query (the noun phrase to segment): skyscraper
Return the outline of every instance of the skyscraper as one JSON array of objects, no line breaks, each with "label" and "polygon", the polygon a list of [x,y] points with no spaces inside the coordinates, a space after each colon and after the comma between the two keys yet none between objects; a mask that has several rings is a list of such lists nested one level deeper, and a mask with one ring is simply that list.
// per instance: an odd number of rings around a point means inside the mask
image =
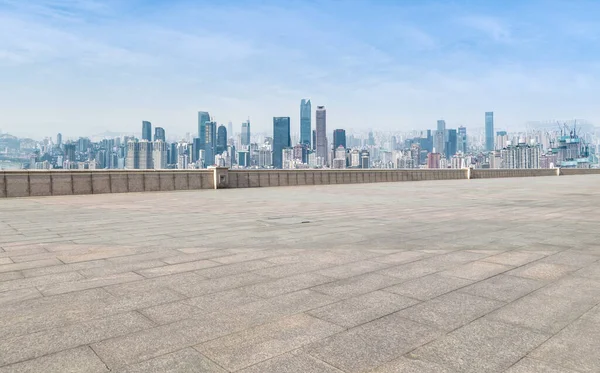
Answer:
[{"label": "skyscraper", "polygon": [[63,134],[59,133],[57,135],[57,141],[56,145],[59,149],[62,145],[62,135]]},{"label": "skyscraper", "polygon": [[283,149],[291,147],[290,130],[290,117],[273,117],[273,164],[274,168],[283,168]]},{"label": "skyscraper", "polygon": [[158,140],[153,143],[152,152],[152,160],[154,169],[164,169],[167,167],[168,159],[168,144],[162,140]]},{"label": "skyscraper", "polygon": [[208,112],[200,111],[198,113],[198,137],[200,140],[200,146],[203,151],[204,148],[206,136],[205,127],[206,122],[210,122],[210,116]]},{"label": "skyscraper", "polygon": [[250,144],[251,135],[250,120],[246,120],[248,121],[242,123],[241,134],[241,145],[245,146],[249,146]]},{"label": "skyscraper", "polygon": [[233,132],[233,125],[231,121],[229,121],[228,124],[227,129],[227,133],[229,137],[233,137],[234,133]]},{"label": "skyscraper", "polygon": [[457,151],[459,151],[463,153],[467,153],[467,132],[466,127],[462,126],[461,125],[458,129],[458,140]]},{"label": "skyscraper", "polygon": [[215,160],[216,142],[217,138],[216,133],[216,123],[210,121],[205,123],[205,140],[204,144],[205,158],[205,165],[210,166],[214,164]]},{"label": "skyscraper", "polygon": [[317,106],[316,115],[316,156],[322,159],[323,165],[327,165],[328,153],[328,147],[326,135],[326,110],[324,106]]},{"label": "skyscraper", "polygon": [[337,151],[338,147],[343,146],[341,147],[346,148],[346,133],[344,129],[335,129],[333,135],[333,140],[334,150]]},{"label": "skyscraper", "polygon": [[152,141],[152,133],[151,122],[147,121],[143,121],[142,124],[142,140],[151,141]]},{"label": "skyscraper", "polygon": [[311,145],[312,150],[316,150],[316,130],[312,130],[312,147]]},{"label": "skyscraper", "polygon": [[493,112],[486,112],[485,115],[485,150],[488,151],[494,151],[494,121]]},{"label": "skyscraper", "polygon": [[311,103],[310,99],[308,100],[302,99],[300,107],[300,143],[306,145],[310,148],[311,138],[311,118],[312,112],[311,107]]},{"label": "skyscraper", "polygon": [[217,133],[216,150],[216,154],[221,154],[227,150],[227,130],[225,126],[221,124],[218,128]]},{"label": "skyscraper", "polygon": [[446,159],[449,159],[456,154],[457,150],[457,130],[455,129],[448,129],[447,132],[447,140],[445,148],[445,151]]},{"label": "skyscraper", "polygon": [[161,127],[155,127],[154,137],[154,141],[161,141],[165,142],[166,141],[165,130]]}]

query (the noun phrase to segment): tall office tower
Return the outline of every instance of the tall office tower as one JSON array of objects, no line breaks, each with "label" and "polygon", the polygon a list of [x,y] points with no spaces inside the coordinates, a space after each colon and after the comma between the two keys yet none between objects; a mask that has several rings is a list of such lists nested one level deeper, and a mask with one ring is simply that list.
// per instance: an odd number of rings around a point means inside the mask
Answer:
[{"label": "tall office tower", "polygon": [[218,128],[217,133],[216,150],[216,154],[221,154],[227,150],[227,130],[225,126],[221,124]]},{"label": "tall office tower", "polygon": [[205,123],[210,121],[210,116],[208,112],[200,111],[198,113],[198,136],[201,140],[201,144],[203,147],[204,143],[204,140],[206,136],[205,133]]},{"label": "tall office tower", "polygon": [[162,140],[158,140],[153,143],[152,149],[152,153],[153,169],[166,169],[168,162],[167,156],[168,150],[168,144]]},{"label": "tall office tower", "polygon": [[138,143],[139,147],[139,164],[138,169],[154,169],[153,165],[152,142],[146,141],[141,141]]},{"label": "tall office tower", "polygon": [[229,121],[228,124],[227,129],[227,133],[229,137],[227,138],[233,138],[234,133],[233,132],[233,125],[231,121]]},{"label": "tall office tower", "polygon": [[142,124],[142,140],[151,141],[152,141],[152,129],[151,122],[147,121],[143,121]]},{"label": "tall office tower", "polygon": [[59,133],[58,132],[57,137],[56,147],[60,148],[62,145],[62,135],[63,134]]},{"label": "tall office tower", "polygon": [[436,152],[437,153],[429,153],[427,156],[427,168],[432,169],[436,169],[440,168],[440,166],[441,154]]},{"label": "tall office tower", "polygon": [[459,151],[463,153],[467,153],[468,148],[467,145],[467,134],[466,127],[462,126],[461,125],[458,129],[458,140],[457,151]]},{"label": "tall office tower", "polygon": [[447,140],[445,146],[445,154],[447,159],[449,159],[456,154],[458,142],[457,141],[457,130],[455,129],[448,129],[447,132]]},{"label": "tall office tower", "polygon": [[161,141],[166,142],[166,138],[165,131],[162,127],[155,127],[154,137],[154,141]]},{"label": "tall office tower", "polygon": [[205,123],[205,142],[204,146],[205,158],[205,165],[210,166],[214,164],[215,160],[216,143],[217,137],[216,131],[217,127],[215,122],[210,121]]},{"label": "tall office tower", "polygon": [[279,169],[283,168],[283,149],[291,147],[290,128],[290,117],[274,117],[273,120],[273,164],[274,168],[278,168]]},{"label": "tall office tower", "polygon": [[486,112],[485,115],[485,150],[488,151],[494,151],[494,121],[493,112]]},{"label": "tall office tower", "polygon": [[67,161],[73,162],[77,161],[76,156],[76,151],[77,147],[75,143],[66,143],[64,146],[64,160]]},{"label": "tall office tower", "polygon": [[360,154],[360,168],[361,168],[365,169],[370,168],[370,154],[368,150],[362,150]]},{"label": "tall office tower", "polygon": [[375,141],[373,132],[371,131],[369,131],[368,136],[368,140],[367,144],[370,146],[374,146],[375,145]]},{"label": "tall office tower", "polygon": [[344,129],[336,129],[333,134],[333,138],[334,142],[333,145],[334,151],[337,151],[338,147],[343,146],[341,147],[346,148],[346,133]]},{"label": "tall office tower", "polygon": [[316,130],[312,130],[312,147],[311,145],[312,150],[316,150]]},{"label": "tall office tower", "polygon": [[446,128],[446,125],[445,120],[438,120],[437,123],[437,131],[445,132]]},{"label": "tall office tower", "polygon": [[125,168],[130,169],[138,169],[139,167],[139,143],[136,141],[130,140],[127,144],[127,153],[125,165]]},{"label": "tall office tower", "polygon": [[440,154],[444,153],[445,145],[444,138],[445,140],[444,132],[437,130],[435,132],[433,147],[433,152],[440,153]]},{"label": "tall office tower", "polygon": [[326,110],[324,106],[317,106],[316,115],[316,154],[318,158],[321,158],[323,165],[327,165],[328,153],[328,147],[326,135]]},{"label": "tall office tower", "polygon": [[251,135],[250,120],[247,120],[247,121],[242,123],[241,134],[241,145],[247,146],[251,145],[250,144]]},{"label": "tall office tower", "polygon": [[310,148],[311,140],[311,115],[312,117],[311,103],[310,99],[308,100],[302,99],[300,106],[300,143],[306,145]]},{"label": "tall office tower", "polygon": [[192,149],[189,155],[189,161],[192,162],[197,162],[199,158],[199,153],[201,149],[203,150],[201,146],[201,139],[199,138],[194,138],[193,141],[192,145]]}]

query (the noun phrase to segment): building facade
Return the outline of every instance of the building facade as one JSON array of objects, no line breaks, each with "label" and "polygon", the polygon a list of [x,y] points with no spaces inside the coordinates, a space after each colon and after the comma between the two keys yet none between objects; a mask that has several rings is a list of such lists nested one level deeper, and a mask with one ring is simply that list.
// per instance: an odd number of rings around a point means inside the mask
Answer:
[{"label": "building facade", "polygon": [[318,106],[316,112],[316,154],[317,158],[321,158],[322,165],[327,165],[328,152],[328,148],[326,130],[326,110],[324,106]]},{"label": "building facade", "polygon": [[290,117],[273,117],[273,168],[283,168],[283,148],[291,148],[290,127]]},{"label": "building facade", "polygon": [[494,149],[494,116],[493,112],[486,112],[485,115],[485,150],[488,151],[493,151]]},{"label": "building facade", "polygon": [[143,121],[142,124],[142,140],[151,141],[152,141],[152,129],[151,122],[147,121]]},{"label": "building facade", "polygon": [[309,147],[311,143],[311,118],[312,114],[311,103],[310,99],[307,100],[302,98],[300,106],[300,143]]}]

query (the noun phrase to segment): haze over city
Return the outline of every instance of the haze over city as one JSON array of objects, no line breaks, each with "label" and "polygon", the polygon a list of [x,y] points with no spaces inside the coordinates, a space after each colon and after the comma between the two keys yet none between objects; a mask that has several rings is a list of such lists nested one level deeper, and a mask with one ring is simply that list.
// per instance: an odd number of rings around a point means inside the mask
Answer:
[{"label": "haze over city", "polygon": [[292,128],[298,128],[298,98],[310,97],[313,103],[328,106],[328,128],[403,130],[431,128],[442,117],[452,126],[484,127],[482,112],[494,110],[497,128],[518,128],[530,120],[584,118],[595,124],[600,118],[596,103],[600,66],[595,48],[600,32],[594,16],[600,13],[600,3],[592,1],[507,1],[500,3],[409,1],[346,2],[322,1],[229,1],[225,2],[191,1],[0,0],[0,130],[18,135],[42,138],[60,131],[66,136],[82,136],[104,131],[139,132],[140,120],[149,120],[178,134],[195,131],[198,110],[208,110],[218,123],[234,122],[236,128],[250,116],[255,131],[271,131],[273,116],[290,116]]}]

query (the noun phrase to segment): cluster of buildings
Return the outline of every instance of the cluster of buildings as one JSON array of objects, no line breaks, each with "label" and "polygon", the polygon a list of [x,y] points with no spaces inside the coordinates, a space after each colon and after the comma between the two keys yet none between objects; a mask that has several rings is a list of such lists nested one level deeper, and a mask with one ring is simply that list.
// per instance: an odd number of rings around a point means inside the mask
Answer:
[{"label": "cluster of buildings", "polygon": [[[494,112],[484,113],[482,130],[467,132],[467,127],[447,128],[445,120],[438,120],[436,128],[431,130],[406,132],[388,132],[348,133],[342,128],[327,131],[327,109],[323,106],[317,106],[313,113],[310,99],[302,99],[300,103],[299,128],[293,132],[291,117],[273,117],[271,133],[253,133],[250,118],[242,123],[240,132],[234,133],[232,123],[219,125],[208,112],[200,111],[197,118],[197,131],[177,141],[168,141],[164,127],[153,127],[150,121],[142,121],[141,137],[123,136],[108,138],[93,142],[88,138],[63,142],[62,135],[58,134],[54,143],[50,138],[38,143],[29,156],[28,168],[101,169],[200,169],[215,165],[234,168],[268,168],[287,169],[310,168],[399,168],[403,169],[424,168],[515,168],[592,167],[598,164],[597,151],[600,145],[597,137],[580,137],[575,126],[561,125],[558,130],[534,129],[523,132],[494,131]],[[595,141],[595,146],[586,145]]]}]

